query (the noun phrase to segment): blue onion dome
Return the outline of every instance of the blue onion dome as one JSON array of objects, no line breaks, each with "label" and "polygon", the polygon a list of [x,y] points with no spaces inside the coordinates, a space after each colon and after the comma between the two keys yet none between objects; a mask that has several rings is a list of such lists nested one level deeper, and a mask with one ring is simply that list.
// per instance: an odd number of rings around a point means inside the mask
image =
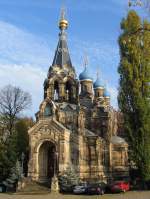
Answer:
[{"label": "blue onion dome", "polygon": [[104,97],[110,98],[110,94],[106,88],[105,87],[104,93]]},{"label": "blue onion dome", "polygon": [[104,85],[99,77],[98,76],[96,82],[95,80],[93,87],[94,85],[94,89],[96,89],[100,88],[104,89]]},{"label": "blue onion dome", "polygon": [[87,80],[93,81],[93,80],[86,66],[84,70],[81,74],[80,72],[79,79],[80,81]]}]

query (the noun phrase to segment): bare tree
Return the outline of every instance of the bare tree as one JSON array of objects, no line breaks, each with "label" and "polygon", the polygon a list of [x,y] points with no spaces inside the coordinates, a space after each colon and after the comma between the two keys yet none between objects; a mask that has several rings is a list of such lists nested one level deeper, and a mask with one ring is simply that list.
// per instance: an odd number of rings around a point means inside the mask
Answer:
[{"label": "bare tree", "polygon": [[31,95],[27,92],[25,92],[18,87],[15,87],[11,85],[8,85],[6,86],[0,90],[0,114],[3,122],[6,127],[10,135],[11,133],[12,135],[15,123],[15,122],[19,114],[24,110],[30,107],[31,103]]},{"label": "bare tree", "polygon": [[145,1],[149,1],[147,0],[128,0],[128,3],[129,7],[134,6],[142,6]]},{"label": "bare tree", "polygon": [[131,7],[137,7],[138,6],[142,7],[148,11],[149,14],[150,12],[150,0],[128,0],[128,6]]}]

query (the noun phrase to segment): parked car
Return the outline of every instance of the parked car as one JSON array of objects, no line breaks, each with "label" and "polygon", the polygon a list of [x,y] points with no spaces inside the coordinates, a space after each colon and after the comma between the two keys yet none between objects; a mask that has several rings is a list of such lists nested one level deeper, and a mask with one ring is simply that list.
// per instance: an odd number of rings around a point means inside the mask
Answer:
[{"label": "parked car", "polygon": [[113,182],[110,186],[111,193],[112,191],[113,193],[116,192],[124,192],[129,191],[130,187],[130,183],[126,181],[117,181]]},{"label": "parked car", "polygon": [[103,195],[105,192],[104,186],[101,185],[103,184],[97,183],[95,184],[90,184],[87,186],[86,193],[89,194],[94,194]]},{"label": "parked car", "polygon": [[80,184],[75,186],[73,190],[73,193],[76,194],[83,194],[87,192],[87,184],[86,183],[82,183]]},{"label": "parked car", "polygon": [[75,185],[60,185],[60,193],[73,193],[73,188],[74,190]]}]

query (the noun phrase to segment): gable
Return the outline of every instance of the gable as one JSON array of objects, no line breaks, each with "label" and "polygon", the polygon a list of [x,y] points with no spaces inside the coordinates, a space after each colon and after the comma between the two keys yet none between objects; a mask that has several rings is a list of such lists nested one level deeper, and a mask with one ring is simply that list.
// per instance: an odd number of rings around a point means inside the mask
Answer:
[{"label": "gable", "polygon": [[58,134],[63,133],[67,131],[70,132],[69,130],[64,127],[64,126],[54,119],[46,119],[44,120],[40,120],[30,129],[29,129],[28,133],[30,134],[39,133],[37,132],[42,133],[40,132],[50,133],[52,131],[58,133]]}]

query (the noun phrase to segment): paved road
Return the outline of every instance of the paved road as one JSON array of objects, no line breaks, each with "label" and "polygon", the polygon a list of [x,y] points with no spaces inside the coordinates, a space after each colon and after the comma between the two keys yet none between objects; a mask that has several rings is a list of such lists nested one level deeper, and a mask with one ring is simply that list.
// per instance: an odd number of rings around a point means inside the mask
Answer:
[{"label": "paved road", "polygon": [[96,196],[78,195],[69,195],[53,194],[37,195],[31,195],[9,194],[0,194],[0,199],[150,199],[150,191],[145,191],[141,192],[130,192],[123,194],[106,194],[103,196]]}]

